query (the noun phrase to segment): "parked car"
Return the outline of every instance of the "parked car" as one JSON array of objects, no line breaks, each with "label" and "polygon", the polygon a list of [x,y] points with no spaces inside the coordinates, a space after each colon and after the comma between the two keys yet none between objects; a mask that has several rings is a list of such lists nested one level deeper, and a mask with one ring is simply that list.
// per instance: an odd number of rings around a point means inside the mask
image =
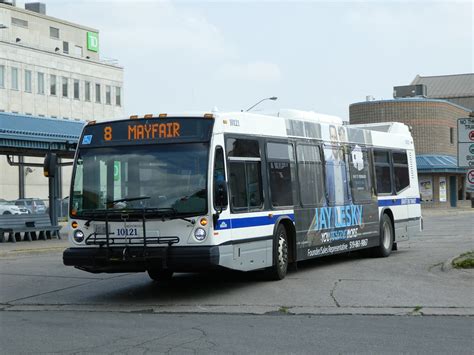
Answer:
[{"label": "parked car", "polygon": [[69,195],[61,200],[61,210],[59,214],[62,217],[66,217],[68,216],[69,200]]},{"label": "parked car", "polygon": [[3,200],[1,201],[0,202],[0,215],[7,215],[12,214],[16,215],[23,214],[27,214],[29,213],[28,209],[21,207],[17,206],[12,202],[10,202]]},{"label": "parked car", "polygon": [[15,201],[15,205],[20,207],[25,208],[31,213],[41,214],[46,213],[46,206],[43,200],[36,198],[27,198],[23,199],[19,199]]}]

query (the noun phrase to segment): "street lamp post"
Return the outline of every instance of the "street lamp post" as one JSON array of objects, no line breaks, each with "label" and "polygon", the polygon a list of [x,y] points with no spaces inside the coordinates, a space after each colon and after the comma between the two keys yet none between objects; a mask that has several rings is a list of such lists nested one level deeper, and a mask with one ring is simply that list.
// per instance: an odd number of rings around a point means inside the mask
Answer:
[{"label": "street lamp post", "polygon": [[269,100],[270,100],[274,101],[278,99],[277,97],[273,96],[274,97],[265,98],[261,100],[246,110],[247,113],[249,111],[264,101]]}]

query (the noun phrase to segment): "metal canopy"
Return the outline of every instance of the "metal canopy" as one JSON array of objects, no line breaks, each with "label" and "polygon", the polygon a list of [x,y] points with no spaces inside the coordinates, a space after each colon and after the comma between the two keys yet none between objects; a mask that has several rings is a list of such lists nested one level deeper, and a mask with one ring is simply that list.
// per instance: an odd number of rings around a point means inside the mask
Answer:
[{"label": "metal canopy", "polygon": [[466,169],[457,167],[457,158],[453,156],[443,155],[417,155],[416,158],[418,172],[423,173],[465,173]]},{"label": "metal canopy", "polygon": [[[75,149],[83,128],[86,122],[82,121],[73,121],[61,119],[56,119],[0,112],[0,155],[7,155],[7,160],[10,165],[19,167],[19,197],[24,198],[24,183],[23,168],[26,166],[42,166],[42,163],[28,163],[24,162],[23,157],[27,156],[34,157],[43,157],[50,153],[54,153],[61,158],[74,158]],[[58,215],[60,199],[60,167],[58,164],[55,168],[55,175],[48,178],[48,183],[50,215],[51,222],[53,226],[58,226]],[[18,162],[14,162],[11,156],[18,156]],[[72,163],[60,163],[60,165],[70,165]]]},{"label": "metal canopy", "polygon": [[69,158],[73,158],[76,145],[79,139],[82,129],[86,122],[82,121],[73,121],[61,119],[56,119],[0,112],[0,154],[9,154],[19,156],[37,156],[42,157],[48,152],[56,152],[60,157]]}]

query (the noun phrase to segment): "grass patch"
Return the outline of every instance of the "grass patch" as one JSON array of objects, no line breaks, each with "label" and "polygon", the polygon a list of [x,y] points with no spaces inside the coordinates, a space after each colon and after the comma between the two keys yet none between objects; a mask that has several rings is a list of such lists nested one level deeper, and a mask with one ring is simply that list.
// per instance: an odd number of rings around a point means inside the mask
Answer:
[{"label": "grass patch", "polygon": [[413,310],[413,312],[418,312],[424,307],[420,306],[415,306]]},{"label": "grass patch", "polygon": [[282,306],[277,310],[281,313],[288,314],[289,312],[289,308],[284,306]]},{"label": "grass patch", "polygon": [[452,261],[452,265],[454,268],[469,269],[474,268],[474,251],[470,251],[462,254],[456,258]]}]

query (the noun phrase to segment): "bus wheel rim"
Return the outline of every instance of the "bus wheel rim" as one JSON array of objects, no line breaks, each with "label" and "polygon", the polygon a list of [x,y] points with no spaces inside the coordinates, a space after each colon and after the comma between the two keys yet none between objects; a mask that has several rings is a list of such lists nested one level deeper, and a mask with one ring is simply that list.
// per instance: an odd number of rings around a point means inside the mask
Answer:
[{"label": "bus wheel rim", "polygon": [[287,244],[285,239],[281,236],[279,237],[278,256],[278,261],[280,270],[283,271],[286,269],[287,259],[288,258],[287,253]]},{"label": "bus wheel rim", "polygon": [[384,230],[383,241],[383,245],[385,249],[389,249],[390,245],[391,237],[391,229],[389,223],[385,222],[384,225],[383,232]]}]

